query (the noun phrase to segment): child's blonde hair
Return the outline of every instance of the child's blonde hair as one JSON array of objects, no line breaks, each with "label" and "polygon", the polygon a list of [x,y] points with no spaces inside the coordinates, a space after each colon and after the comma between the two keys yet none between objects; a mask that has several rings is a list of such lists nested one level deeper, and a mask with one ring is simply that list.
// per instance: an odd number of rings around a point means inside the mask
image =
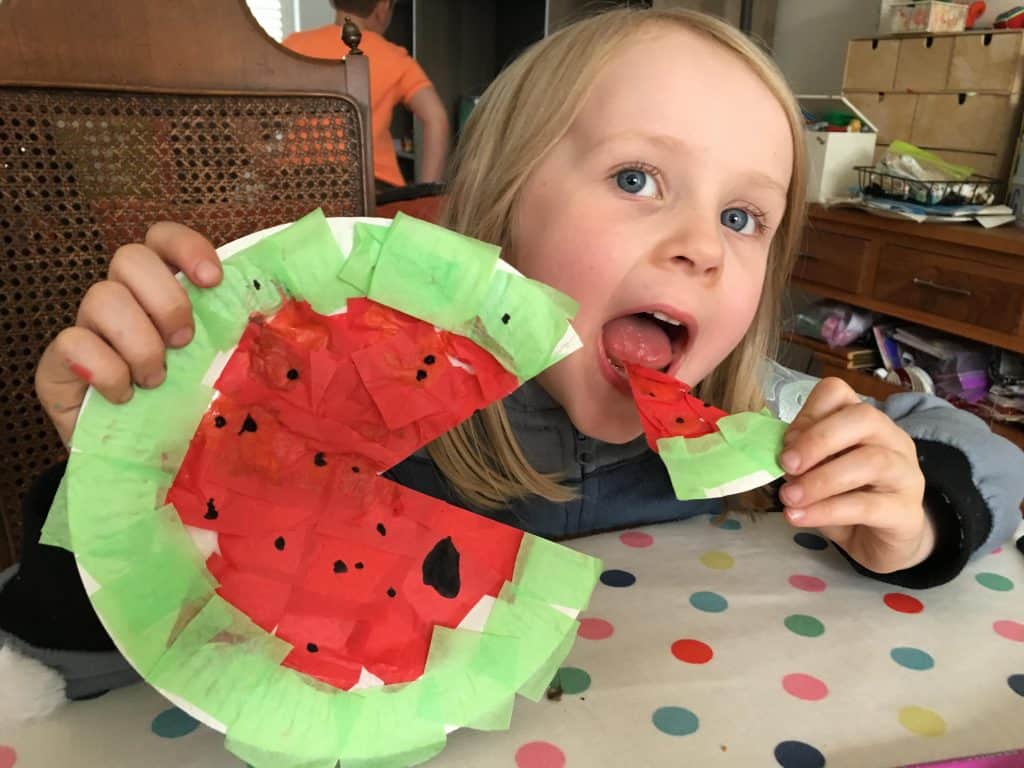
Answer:
[{"label": "child's blonde hair", "polygon": [[[655,28],[677,27],[708,37],[743,59],[776,97],[786,113],[793,136],[793,166],[785,215],[773,238],[762,294],[754,320],[740,345],[697,387],[698,396],[729,411],[755,410],[763,406],[758,374],[763,360],[776,352],[781,315],[781,297],[789,275],[803,218],[804,184],[803,122],[787,83],[766,54],[735,28],[709,15],[683,10],[618,10],[603,13],[568,26],[539,42],[510,64],[487,89],[466,125],[452,168],[449,195],[440,223],[459,232],[507,248],[511,239],[517,204],[523,184],[551,148],[563,137],[581,108],[599,72],[626,43]],[[535,494],[557,502],[572,499],[575,493],[552,476],[541,474],[529,464],[514,436],[503,406],[499,401],[429,445],[429,453],[455,490],[470,503],[481,508],[500,508],[513,499]]]}]

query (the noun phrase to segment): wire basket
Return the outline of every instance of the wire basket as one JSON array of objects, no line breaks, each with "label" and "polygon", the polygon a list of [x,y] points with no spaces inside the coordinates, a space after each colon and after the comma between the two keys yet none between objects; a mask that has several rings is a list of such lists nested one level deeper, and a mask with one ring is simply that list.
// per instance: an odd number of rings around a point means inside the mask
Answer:
[{"label": "wire basket", "polygon": [[860,189],[863,194],[878,197],[929,205],[957,206],[966,205],[990,205],[1001,199],[1003,182],[994,178],[975,175],[964,181],[923,181],[893,174],[868,166],[855,166],[858,172]]}]

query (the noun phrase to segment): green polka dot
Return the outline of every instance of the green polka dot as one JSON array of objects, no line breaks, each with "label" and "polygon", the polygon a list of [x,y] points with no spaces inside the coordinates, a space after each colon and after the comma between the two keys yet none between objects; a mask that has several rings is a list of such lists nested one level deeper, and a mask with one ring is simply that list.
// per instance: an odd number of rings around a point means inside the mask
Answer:
[{"label": "green polka dot", "polygon": [[658,730],[669,735],[682,736],[691,734],[697,731],[699,727],[699,719],[692,711],[681,707],[668,706],[657,709],[653,714],[652,721]]},{"label": "green polka dot", "polygon": [[987,572],[983,572],[975,576],[977,582],[987,588],[996,591],[1009,591],[1014,588],[1014,584],[1010,579],[998,574]]},{"label": "green polka dot", "polygon": [[586,691],[591,686],[591,677],[585,670],[574,667],[563,667],[558,672],[552,682],[553,686],[560,687],[563,693],[570,694],[578,694]]},{"label": "green polka dot", "polygon": [[728,606],[727,600],[722,596],[710,591],[704,591],[693,593],[690,598],[690,602],[693,607],[702,611],[716,613],[725,611]]},{"label": "green polka dot", "polygon": [[787,617],[784,621],[786,627],[795,634],[806,637],[819,637],[824,633],[825,629],[823,623],[814,617],[807,615],[795,614]]},{"label": "green polka dot", "polygon": [[898,664],[908,669],[921,671],[931,669],[935,663],[933,657],[929,654],[919,649],[911,647],[898,647],[891,650],[890,654],[892,659]]}]

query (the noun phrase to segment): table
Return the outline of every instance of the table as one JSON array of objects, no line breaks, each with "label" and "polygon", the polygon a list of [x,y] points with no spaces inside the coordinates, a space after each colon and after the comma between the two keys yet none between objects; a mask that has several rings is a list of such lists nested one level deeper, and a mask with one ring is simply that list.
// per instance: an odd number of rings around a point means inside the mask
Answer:
[{"label": "table", "polygon": [[[786,768],[891,766],[1024,747],[1024,556],[1011,544],[981,557],[951,584],[918,593],[859,577],[836,550],[812,533],[794,531],[780,515],[703,518],[580,539],[571,546],[603,559],[606,570],[581,623],[580,637],[558,676],[563,692],[558,700],[518,701],[509,732],[456,731],[432,766],[507,766],[519,768],[557,768],[561,766],[782,766]],[[223,737],[188,718],[147,686],[139,685],[68,705],[49,719],[0,736],[0,768],[122,768],[238,768],[243,764],[223,749]]]}]

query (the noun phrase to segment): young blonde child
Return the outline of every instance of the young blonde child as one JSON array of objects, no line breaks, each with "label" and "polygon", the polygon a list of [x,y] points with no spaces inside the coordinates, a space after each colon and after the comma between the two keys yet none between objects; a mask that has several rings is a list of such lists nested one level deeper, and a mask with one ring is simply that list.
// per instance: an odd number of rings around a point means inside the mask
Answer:
[{"label": "young blonde child", "polygon": [[[780,494],[790,524],[822,530],[866,575],[911,587],[933,586],[956,576],[970,556],[996,545],[1013,532],[1024,487],[1024,456],[975,418],[933,398],[906,393],[874,407],[836,378],[807,384],[770,362],[780,322],[779,307],[802,225],[804,176],[801,118],[782,76],[754,44],[723,22],[690,12],[618,10],[582,21],[545,38],[507,68],[486,92],[468,125],[454,162],[444,225],[498,245],[518,269],[569,294],[581,304],[575,325],[585,348],[395,468],[398,482],[543,535],[558,537],[717,512],[718,501],[677,502],[658,458],[647,448],[622,370],[627,362],[660,369],[696,386],[701,397],[731,412],[760,408],[766,399],[792,421],[781,460],[789,474]],[[114,403],[130,399],[133,386],[160,386],[165,348],[186,345],[191,337],[191,307],[171,271],[180,269],[199,286],[216,285],[221,275],[214,249],[201,235],[171,222],[153,225],[144,243],[122,246],[111,261],[109,279],[92,287],[81,304],[76,325],[59,333],[40,361],[36,379],[39,397],[63,439],[69,439],[88,383]],[[73,568],[29,544],[35,571],[23,566],[18,592],[82,592]],[[25,509],[30,519],[43,517],[59,472],[54,472]]]}]

